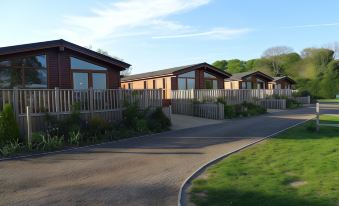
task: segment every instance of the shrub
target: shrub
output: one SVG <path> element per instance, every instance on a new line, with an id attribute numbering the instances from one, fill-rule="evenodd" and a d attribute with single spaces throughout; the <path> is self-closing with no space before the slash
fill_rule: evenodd
<path id="1" fill-rule="evenodd" d="M 108 128 L 108 124 L 104 119 L 99 116 L 93 116 L 89 121 L 87 127 L 86 126 L 83 130 L 86 134 L 85 138 L 87 138 L 87 140 L 92 140 L 90 141 L 94 142 L 104 134 L 105 130 L 109 129 Z"/>
<path id="2" fill-rule="evenodd" d="M 170 129 L 171 123 L 170 119 L 164 114 L 161 107 L 158 107 L 152 112 L 148 118 L 148 126 L 151 131 L 159 132 L 163 131 L 168 130 Z"/>
<path id="3" fill-rule="evenodd" d="M 0 154 L 3 156 L 9 156 L 17 154 L 23 151 L 24 151 L 25 147 L 22 143 L 19 143 L 18 139 L 15 140 L 10 142 L 5 145 L 1 148 L 0 149 Z"/>
<path id="4" fill-rule="evenodd" d="M 63 148 L 64 144 L 64 137 L 52 136 L 48 134 L 44 135 L 45 134 L 40 134 L 36 133 L 35 135 L 32 135 L 32 147 L 34 150 L 41 151 L 51 151 Z"/>
<path id="5" fill-rule="evenodd" d="M 73 145 L 79 146 L 81 141 L 81 134 L 79 130 L 77 131 L 72 131 L 69 135 L 69 142 L 72 146 Z"/>
<path id="6" fill-rule="evenodd" d="M 286 98 L 286 106 L 288 109 L 292 109 L 297 108 L 301 106 L 302 105 L 295 100 L 290 98 Z"/>
<path id="7" fill-rule="evenodd" d="M 5 104 L 3 110 L 3 111 L 0 115 L 0 145 L 2 145 L 11 142 L 16 141 L 20 136 L 19 126 L 18 125 L 15 116 L 12 106 L 9 104 Z"/>
<path id="8" fill-rule="evenodd" d="M 69 115 L 64 119 L 60 119 L 60 120 L 55 116 L 51 115 L 47 113 L 45 114 L 45 118 L 47 125 L 48 130 L 47 128 L 46 134 L 50 135 L 51 136 L 64 136 L 67 141 L 70 142 L 69 138 L 72 133 L 72 132 L 76 132 L 81 130 L 81 129 L 85 127 L 85 122 L 81 119 L 80 112 L 80 103 L 76 103 L 72 105 L 71 110 L 71 114 Z"/>
<path id="9" fill-rule="evenodd" d="M 231 119 L 237 117 L 236 110 L 235 106 L 233 105 L 228 105 L 224 104 L 224 114 L 225 118 L 227 118 Z"/>
<path id="10" fill-rule="evenodd" d="M 244 102 L 242 104 L 232 105 L 224 105 L 224 110 L 225 118 L 230 118 L 241 117 L 254 116 L 262 114 L 264 114 L 268 111 L 263 107 L 252 103 Z"/>
<path id="11" fill-rule="evenodd" d="M 316 126 L 313 124 L 309 125 L 307 125 L 306 128 L 306 130 L 312 133 L 316 132 Z"/>

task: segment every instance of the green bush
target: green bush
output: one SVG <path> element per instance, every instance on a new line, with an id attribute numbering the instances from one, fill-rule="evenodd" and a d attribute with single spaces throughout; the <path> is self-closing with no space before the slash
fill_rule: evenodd
<path id="1" fill-rule="evenodd" d="M 224 112 L 225 118 L 230 118 L 228 119 L 239 117 L 243 117 L 254 116 L 262 114 L 264 114 L 268 111 L 265 108 L 255 104 L 246 102 L 241 103 L 243 104 L 231 105 L 224 105 Z"/>
<path id="2" fill-rule="evenodd" d="M 299 103 L 295 100 L 290 98 L 286 98 L 286 108 L 291 109 L 298 108 L 302 105 Z"/>
<path id="3" fill-rule="evenodd" d="M 228 105 L 224 104 L 224 114 L 225 118 L 227 118 L 231 119 L 237 117 L 236 109 L 234 105 Z"/>
<path id="4" fill-rule="evenodd" d="M 164 114 L 161 107 L 158 107 L 152 112 L 148 118 L 148 126 L 151 131 L 155 132 L 159 132 L 163 131 L 168 130 L 170 129 L 171 123 L 170 119 Z"/>
<path id="5" fill-rule="evenodd" d="M 3 156 L 10 156 L 23 152 L 25 150 L 25 146 L 17 140 L 13 140 L 15 141 L 12 141 L 6 144 L 1 148 L 0 149 L 0 154 Z"/>
<path id="6" fill-rule="evenodd" d="M 82 138 L 81 139 L 81 134 L 80 130 L 76 131 L 72 131 L 69 135 L 69 141 L 70 145 L 74 145 L 79 146 Z"/>
<path id="7" fill-rule="evenodd" d="M 32 149 L 38 151 L 51 151 L 63 148 L 64 144 L 64 139 L 63 137 L 53 136 L 46 134 L 47 135 L 35 133 L 36 134 L 32 135 Z"/>
<path id="8" fill-rule="evenodd" d="M 16 141 L 20 136 L 19 126 L 18 125 L 15 116 L 12 106 L 9 104 L 5 104 L 3 110 L 0 115 L 0 145 L 3 145 L 10 142 Z"/>

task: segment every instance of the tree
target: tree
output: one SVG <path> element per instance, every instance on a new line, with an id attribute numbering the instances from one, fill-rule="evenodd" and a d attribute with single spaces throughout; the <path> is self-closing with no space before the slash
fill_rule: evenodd
<path id="1" fill-rule="evenodd" d="M 293 52 L 293 49 L 289 47 L 283 46 L 278 46 L 274 47 L 271 47 L 264 51 L 262 57 L 266 59 L 267 59 L 273 71 L 273 73 L 275 76 L 279 76 L 283 74 L 282 69 L 282 63 L 280 57 L 283 55 L 288 54 Z"/>
<path id="2" fill-rule="evenodd" d="M 225 60 L 219 60 L 215 61 L 212 65 L 215 67 L 224 71 L 226 71 L 228 62 Z"/>
<path id="3" fill-rule="evenodd" d="M 244 72 L 246 70 L 245 66 L 245 62 L 238 59 L 232 59 L 228 61 L 227 68 L 227 72 L 232 73 L 237 73 Z"/>
<path id="4" fill-rule="evenodd" d="M 334 59 L 338 59 L 339 57 L 339 42 L 332 42 L 334 43 L 330 43 L 324 46 L 325 49 L 328 49 L 333 51 L 334 53 Z"/>

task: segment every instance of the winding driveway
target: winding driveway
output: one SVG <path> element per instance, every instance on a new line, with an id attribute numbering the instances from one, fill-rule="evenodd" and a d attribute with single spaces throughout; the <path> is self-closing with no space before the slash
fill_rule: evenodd
<path id="1" fill-rule="evenodd" d="M 208 161 L 224 154 L 235 150 L 247 144 L 313 117 L 314 108 L 304 108 L 300 109 L 287 111 L 250 118 L 229 121 L 219 124 L 175 131 L 93 147 L 80 149 L 75 151 L 53 154 L 45 156 L 0 162 L 0 205 L 139 205 L 176 205 L 179 188 L 184 180 L 197 169 Z"/>

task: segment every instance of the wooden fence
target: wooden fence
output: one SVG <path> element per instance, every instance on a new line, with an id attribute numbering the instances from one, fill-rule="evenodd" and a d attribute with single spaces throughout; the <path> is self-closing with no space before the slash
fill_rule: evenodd
<path id="1" fill-rule="evenodd" d="M 268 109 L 286 109 L 286 99 L 261 99 L 263 100 L 259 100 L 255 103 L 259 105 L 260 105 L 265 108 Z"/>
<path id="2" fill-rule="evenodd" d="M 311 104 L 311 100 L 310 96 L 305 96 L 307 97 L 294 97 L 294 98 L 298 103 L 303 104 Z"/>
<path id="3" fill-rule="evenodd" d="M 46 129 L 45 118 L 45 114 L 55 115 L 59 118 L 64 118 L 72 112 L 72 106 L 77 105 L 83 119 L 88 120 L 94 115 L 98 115 L 110 122 L 122 119 L 122 112 L 124 109 L 124 102 L 137 102 L 142 110 L 149 107 L 162 107 L 162 90 L 124 90 L 118 89 L 96 90 L 92 89 L 84 90 L 62 89 L 55 88 L 57 89 L 0 89 L 0 109 L 2 109 L 5 104 L 12 104 L 22 132 L 27 132 L 27 107 L 29 107 L 30 118 L 32 123 L 32 132 Z"/>
<path id="4" fill-rule="evenodd" d="M 173 90 L 171 95 L 171 99 L 174 100 L 184 99 L 185 100 L 195 100 L 201 102 L 216 102 L 217 99 L 225 101 L 229 105 L 239 104 L 245 101 L 248 102 L 252 102 L 257 100 L 262 99 L 270 98 L 276 96 L 283 96 L 292 97 L 293 90 L 287 89 L 263 90 L 265 89 L 243 89 L 235 90 L 215 89 L 209 90 L 211 89 L 201 89 L 197 90 Z"/>
<path id="5" fill-rule="evenodd" d="M 213 119 L 220 120 L 224 119 L 224 105 L 220 103 L 200 103 L 187 100 L 172 100 L 172 106 L 171 106 L 173 114 L 181 114 L 195 116 L 209 119 Z"/>

